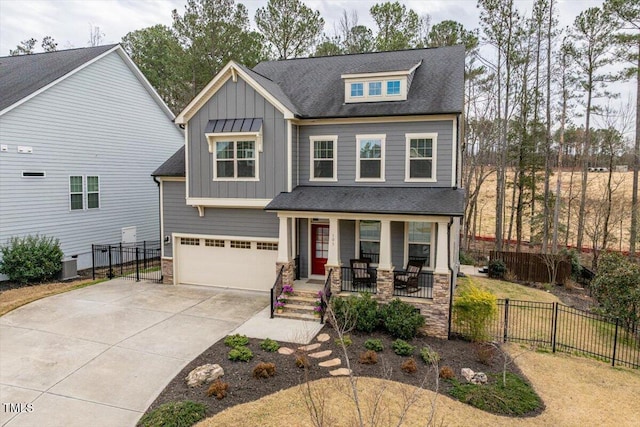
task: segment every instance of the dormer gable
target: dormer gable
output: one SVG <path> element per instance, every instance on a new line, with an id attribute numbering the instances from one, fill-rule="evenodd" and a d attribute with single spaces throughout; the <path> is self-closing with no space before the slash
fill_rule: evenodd
<path id="1" fill-rule="evenodd" d="M 341 75 L 344 85 L 344 103 L 355 103 L 393 101 L 403 101 L 407 99 L 414 73 L 417 68 L 421 66 L 423 60 L 417 61 L 374 62 L 362 64 Z"/>

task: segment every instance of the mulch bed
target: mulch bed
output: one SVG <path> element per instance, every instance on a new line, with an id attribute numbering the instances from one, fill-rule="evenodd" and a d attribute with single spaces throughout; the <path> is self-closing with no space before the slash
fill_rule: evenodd
<path id="1" fill-rule="evenodd" d="M 297 367 L 295 363 L 296 356 L 263 351 L 260 347 L 261 340 L 251 338 L 248 347 L 254 352 L 254 358 L 249 362 L 234 362 L 226 359 L 230 349 L 223 344 L 222 340 L 212 346 L 185 367 L 168 385 L 150 407 L 147 412 L 166 402 L 190 400 L 203 403 L 207 406 L 207 416 L 211 416 L 229 407 L 259 399 L 264 396 L 301 384 L 307 379 L 312 380 L 330 377 L 329 372 L 332 368 L 318 367 L 318 362 L 340 356 L 343 363 L 340 367 L 346 367 L 344 355 L 334 340 L 337 333 L 327 324 L 320 333 L 329 333 L 331 339 L 312 352 L 330 349 L 334 352 L 325 359 L 309 359 L 311 363 L 307 372 Z M 408 357 L 395 355 L 391 346 L 393 339 L 383 332 L 375 332 L 368 334 L 350 332 L 353 343 L 348 349 L 351 366 L 355 375 L 360 376 L 383 378 L 428 389 L 435 390 L 435 375 L 420 357 L 419 350 L 428 345 L 440 355 L 439 367 L 449 366 L 461 382 L 465 382 L 460 373 L 462 368 L 470 368 L 476 372 L 495 373 L 502 372 L 502 355 L 498 351 L 488 365 L 479 362 L 474 344 L 459 340 L 445 340 L 421 336 L 409 342 L 415 347 L 414 355 L 418 369 L 414 374 L 405 373 L 399 368 Z M 187 386 L 184 379 L 190 371 L 197 367 L 208 363 L 219 364 L 224 370 L 224 376 L 220 379 L 229 384 L 226 397 L 221 400 L 207 396 L 208 384 L 192 388 Z M 359 355 L 365 351 L 364 342 L 370 338 L 377 338 L 383 341 L 384 350 L 378 354 L 378 363 L 374 365 L 365 365 L 358 363 Z M 276 364 L 276 376 L 266 379 L 256 379 L 252 377 L 253 368 L 260 362 L 270 362 Z M 445 395 L 451 387 L 450 381 L 440 381 L 439 392 Z M 522 375 L 515 363 L 510 363 L 507 370 Z M 281 346 L 297 349 L 300 344 L 290 344 L 279 342 Z"/>

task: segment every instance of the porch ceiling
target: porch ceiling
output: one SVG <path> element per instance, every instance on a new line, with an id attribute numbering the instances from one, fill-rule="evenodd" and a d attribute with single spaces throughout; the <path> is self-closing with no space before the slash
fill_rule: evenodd
<path id="1" fill-rule="evenodd" d="M 284 192 L 279 194 L 266 206 L 264 210 L 277 211 L 296 211 L 387 214 L 426 215 L 463 216 L 465 193 L 464 189 L 441 188 L 393 187 L 298 186 L 290 193 Z"/>

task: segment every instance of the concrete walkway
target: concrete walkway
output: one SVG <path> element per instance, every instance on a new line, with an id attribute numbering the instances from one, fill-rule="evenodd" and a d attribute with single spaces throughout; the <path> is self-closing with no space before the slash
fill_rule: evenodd
<path id="1" fill-rule="evenodd" d="M 186 285 L 173 286 L 117 279 L 85 288 L 39 300 L 0 317 L 0 425 L 9 427 L 28 426 L 68 427 L 79 426 L 132 426 L 168 383 L 183 367 L 211 345 L 263 310 L 269 303 L 269 294 Z M 253 328 L 250 323 L 246 328 L 250 334 Z"/>

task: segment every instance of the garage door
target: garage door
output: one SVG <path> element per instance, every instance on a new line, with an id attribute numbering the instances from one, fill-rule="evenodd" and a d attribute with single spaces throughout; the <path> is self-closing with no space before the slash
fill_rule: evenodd
<path id="1" fill-rule="evenodd" d="M 174 241 L 174 263 L 177 283 L 205 285 L 256 290 L 267 290 L 272 287 L 275 279 L 277 252 L 277 242 L 267 239 L 226 240 L 222 238 L 176 237 Z"/>

